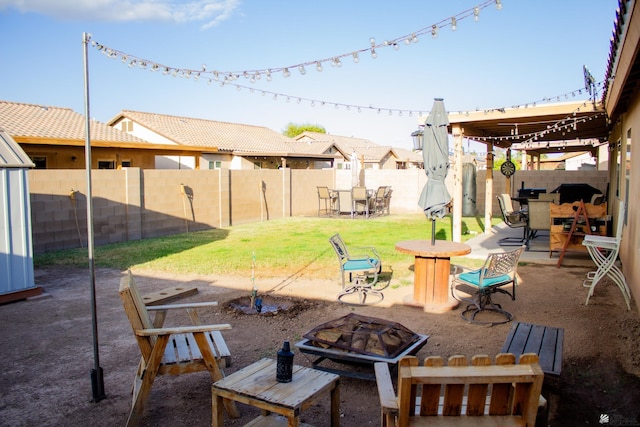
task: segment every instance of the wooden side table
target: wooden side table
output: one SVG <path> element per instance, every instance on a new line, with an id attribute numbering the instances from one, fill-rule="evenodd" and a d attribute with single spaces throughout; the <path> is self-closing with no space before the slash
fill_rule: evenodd
<path id="1" fill-rule="evenodd" d="M 302 410 L 308 407 L 313 403 L 325 392 L 330 392 L 331 406 L 331 427 L 338 427 L 340 418 L 339 375 L 313 369 L 294 365 L 292 382 L 286 383 L 280 383 L 276 381 L 276 360 L 264 358 L 257 362 L 242 369 L 212 384 L 212 427 L 223 427 L 223 399 L 225 398 L 260 408 L 264 414 L 248 424 L 252 426 L 275 425 L 269 414 L 274 413 L 287 417 L 287 426 L 295 427 L 300 425 L 300 414 Z"/>
<path id="2" fill-rule="evenodd" d="M 425 312 L 442 313 L 458 307 L 458 302 L 450 296 L 449 281 L 451 257 L 465 255 L 471 252 L 471 247 L 462 243 L 440 240 L 436 240 L 434 245 L 428 240 L 410 240 L 397 243 L 395 249 L 400 252 L 414 255 L 414 291 L 413 300 L 406 303 L 423 307 Z"/>

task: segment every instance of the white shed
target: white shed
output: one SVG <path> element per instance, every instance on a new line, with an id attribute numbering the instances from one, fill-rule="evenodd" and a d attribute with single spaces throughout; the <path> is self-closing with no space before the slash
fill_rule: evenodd
<path id="1" fill-rule="evenodd" d="M 30 195 L 28 187 L 28 169 L 35 166 L 19 145 L 4 130 L 0 128 L 0 303 L 18 300 L 41 294 L 41 289 L 35 286 L 34 279 L 32 234 L 30 204 Z"/>

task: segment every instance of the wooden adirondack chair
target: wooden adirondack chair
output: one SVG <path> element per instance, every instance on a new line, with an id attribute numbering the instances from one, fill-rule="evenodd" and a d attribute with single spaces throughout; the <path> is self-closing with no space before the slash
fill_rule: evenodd
<path id="1" fill-rule="evenodd" d="M 146 401 L 156 376 L 166 374 L 173 375 L 208 370 L 214 382 L 223 378 L 221 367 L 227 366 L 230 354 L 220 331 L 231 329 L 229 324 L 201 325 L 196 308 L 215 306 L 216 302 L 195 303 L 149 306 L 145 306 L 130 270 L 121 281 L 119 293 L 142 355 L 136 374 L 133 387 L 132 407 L 127 422 L 127 426 L 135 426 L 140 422 Z M 187 309 L 192 326 L 162 327 L 168 309 Z M 233 402 L 225 400 L 225 408 L 231 418 L 238 418 L 239 414 Z M 156 311 L 156 316 L 152 322 L 148 311 Z"/>
<path id="2" fill-rule="evenodd" d="M 470 366 L 465 356 L 451 356 L 447 367 L 442 358 L 435 356 L 425 359 L 424 366 L 418 366 L 418 359 L 412 355 L 400 359 L 398 367 L 398 387 L 397 396 L 394 391 L 387 363 L 375 362 L 375 372 L 381 407 L 383 427 L 405 427 L 430 425 L 445 426 L 518 426 L 535 427 L 538 408 L 541 403 L 540 396 L 544 375 L 538 363 L 538 356 L 534 354 L 523 354 L 516 366 L 514 354 L 498 354 L 495 365 L 487 355 L 475 355 Z"/>

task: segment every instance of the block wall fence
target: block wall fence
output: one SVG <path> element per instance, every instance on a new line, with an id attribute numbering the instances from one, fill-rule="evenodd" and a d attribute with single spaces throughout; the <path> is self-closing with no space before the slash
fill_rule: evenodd
<path id="1" fill-rule="evenodd" d="M 91 175 L 93 200 L 94 244 L 98 245 L 229 226 L 296 216 L 316 216 L 318 211 L 317 185 L 340 189 L 351 187 L 352 177 L 349 170 L 309 170 L 291 169 L 269 170 L 161 170 L 133 168 L 125 168 L 120 170 L 93 170 Z M 70 248 L 86 247 L 87 231 L 87 179 L 85 170 L 34 170 L 28 172 L 32 222 L 34 253 Z M 366 170 L 362 178 L 367 188 L 374 189 L 382 185 L 392 186 L 391 209 L 392 214 L 421 213 L 416 201 L 427 180 L 423 170 L 411 169 L 407 170 Z M 549 192 L 562 183 L 588 183 L 604 192 L 607 188 L 608 171 L 518 171 L 511 180 L 510 191 L 507 191 L 507 180 L 499 173 L 493 173 L 493 195 L 508 192 L 515 196 L 523 181 L 526 187 L 546 188 Z M 477 171 L 476 176 L 476 208 L 479 215 L 484 215 L 485 187 L 485 171 Z M 452 193 L 454 176 L 451 172 L 447 179 L 447 185 Z M 492 210 L 494 215 L 499 215 L 499 208 L 494 198 Z"/>

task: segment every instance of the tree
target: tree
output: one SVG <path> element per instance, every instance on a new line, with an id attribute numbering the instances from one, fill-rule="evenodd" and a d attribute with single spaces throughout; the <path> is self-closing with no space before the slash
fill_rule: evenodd
<path id="1" fill-rule="evenodd" d="M 315 124 L 297 124 L 290 122 L 287 126 L 283 133 L 286 137 L 294 138 L 302 133 L 306 131 L 321 133 L 326 133 L 325 127 Z"/>

